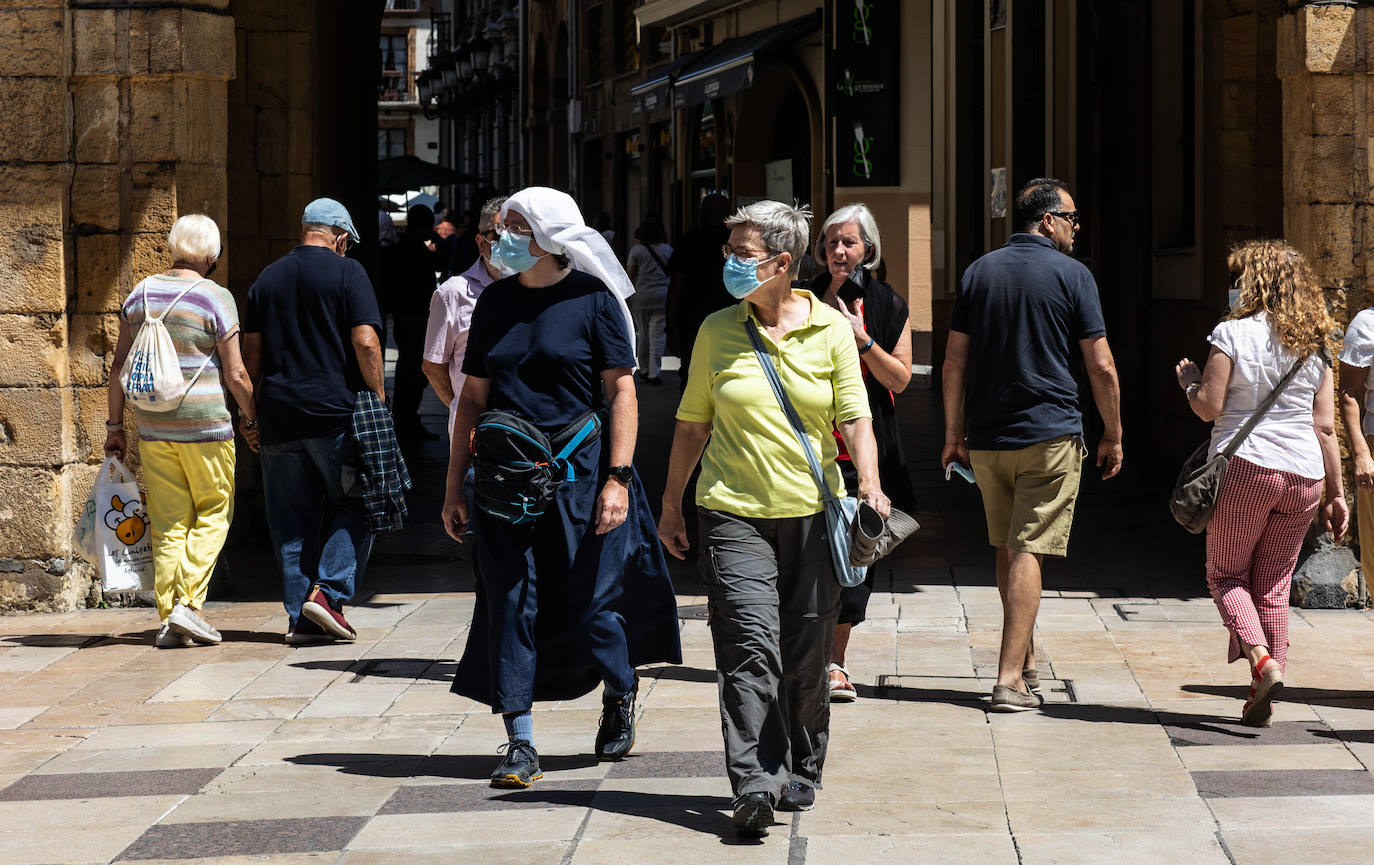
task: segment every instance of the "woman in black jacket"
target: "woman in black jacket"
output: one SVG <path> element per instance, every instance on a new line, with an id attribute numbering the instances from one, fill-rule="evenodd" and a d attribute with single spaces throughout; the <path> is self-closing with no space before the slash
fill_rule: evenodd
<path id="1" fill-rule="evenodd" d="M 852 325 L 873 418 L 873 429 L 878 449 L 881 486 L 895 508 L 910 512 L 915 510 L 915 497 L 902 450 L 895 398 L 910 382 L 912 354 L 908 306 L 887 282 L 879 281 L 872 273 L 881 263 L 881 242 L 877 224 L 871 211 L 861 202 L 841 207 L 824 221 L 815 247 L 815 258 L 826 266 L 826 271 L 814 279 L 810 287 L 813 294 L 841 311 Z M 866 583 L 842 590 L 831 663 L 828 669 L 831 702 L 850 702 L 857 697 L 845 666 L 845 654 L 852 627 L 864 620 L 877 569 L 870 567 Z M 857 493 L 857 475 L 841 441 L 838 461 L 850 495 Z"/>

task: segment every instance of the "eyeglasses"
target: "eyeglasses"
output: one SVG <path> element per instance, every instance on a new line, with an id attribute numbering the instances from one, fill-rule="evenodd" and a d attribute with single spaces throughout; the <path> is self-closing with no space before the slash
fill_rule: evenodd
<path id="1" fill-rule="evenodd" d="M 1052 211 L 1048 212 L 1050 215 L 1058 217 L 1070 223 L 1074 230 L 1078 230 L 1080 226 L 1079 211 Z"/>
<path id="2" fill-rule="evenodd" d="M 500 231 L 502 232 L 529 238 L 533 238 L 533 233 L 532 229 L 506 225 L 501 227 Z"/>
<path id="3" fill-rule="evenodd" d="M 776 256 L 778 253 L 768 256 L 761 257 L 746 249 L 736 250 L 727 245 L 723 245 L 721 248 L 722 259 L 728 259 L 733 254 L 742 261 L 754 260 L 762 263 Z"/>

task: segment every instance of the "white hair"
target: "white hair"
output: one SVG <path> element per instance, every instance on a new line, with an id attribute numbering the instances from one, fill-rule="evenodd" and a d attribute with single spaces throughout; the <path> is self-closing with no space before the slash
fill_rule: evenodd
<path id="1" fill-rule="evenodd" d="M 221 254 L 221 242 L 219 228 L 211 218 L 203 214 L 188 214 L 177 219 L 168 234 L 167 243 L 174 262 L 215 262 Z"/>
<path id="2" fill-rule="evenodd" d="M 815 258 L 823 264 L 827 259 L 826 243 L 829 230 L 834 227 L 852 223 L 857 225 L 866 248 L 862 267 L 871 270 L 877 267 L 881 259 L 881 242 L 877 223 L 870 209 L 864 203 L 853 203 L 840 208 L 830 215 L 822 225 L 814 249 Z"/>
<path id="3" fill-rule="evenodd" d="M 764 200 L 741 207 L 732 215 L 725 220 L 725 227 L 750 226 L 758 230 L 766 250 L 773 255 L 784 252 L 790 253 L 791 258 L 790 269 L 795 270 L 799 264 L 808 244 L 811 215 L 810 207 L 803 205 L 788 205 L 778 201 Z"/>

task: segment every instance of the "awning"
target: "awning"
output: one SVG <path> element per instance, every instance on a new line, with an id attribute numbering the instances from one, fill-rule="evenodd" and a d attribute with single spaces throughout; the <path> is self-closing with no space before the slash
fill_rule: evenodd
<path id="1" fill-rule="evenodd" d="M 698 57 L 681 69 L 672 82 L 673 108 L 684 108 L 738 92 L 753 85 L 756 59 L 775 49 L 788 45 L 821 25 L 821 11 L 813 13 L 757 32 L 726 41 L 701 52 Z"/>
<path id="2" fill-rule="evenodd" d="M 652 72 L 647 80 L 631 88 L 631 113 L 636 114 L 644 114 L 669 105 L 670 93 L 674 75 L 687 64 L 692 62 L 703 52 L 694 52 L 679 57 Z"/>

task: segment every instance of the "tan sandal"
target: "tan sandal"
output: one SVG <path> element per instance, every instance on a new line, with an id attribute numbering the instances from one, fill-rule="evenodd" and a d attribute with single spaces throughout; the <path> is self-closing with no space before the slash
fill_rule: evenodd
<path id="1" fill-rule="evenodd" d="M 841 702 L 852 702 L 856 700 L 858 694 L 849 679 L 849 674 L 846 668 L 836 663 L 830 663 L 827 668 L 829 698 L 832 703 Z M 830 675 L 838 671 L 843 677 L 842 681 Z"/>

